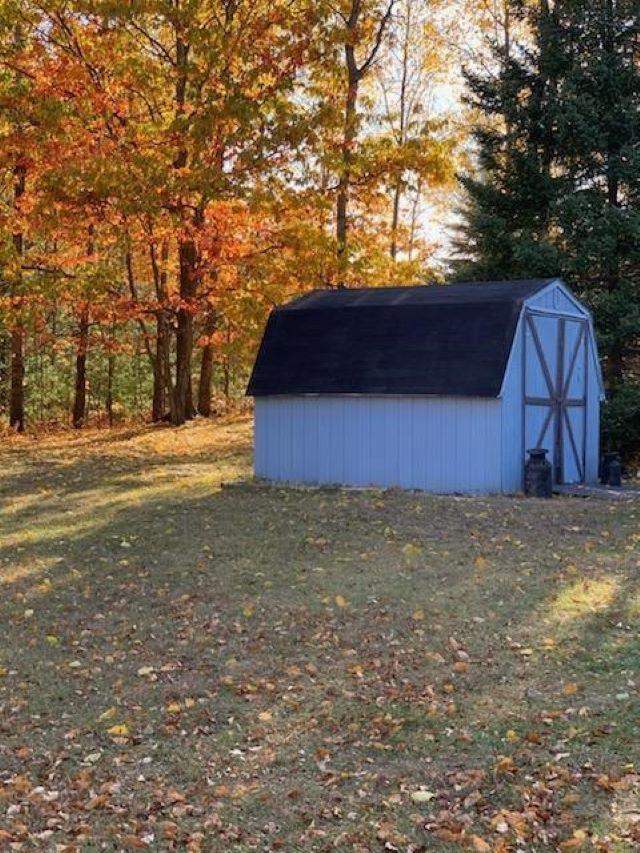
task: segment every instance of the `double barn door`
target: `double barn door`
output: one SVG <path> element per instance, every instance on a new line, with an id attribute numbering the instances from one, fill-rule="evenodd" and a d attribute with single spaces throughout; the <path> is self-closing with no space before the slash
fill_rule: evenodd
<path id="1" fill-rule="evenodd" d="M 525 449 L 540 447 L 546 448 L 553 468 L 554 483 L 584 483 L 585 475 L 586 422 L 588 351 L 588 336 L 587 321 L 577 317 L 550 315 L 527 310 L 524 319 L 524 427 Z"/>

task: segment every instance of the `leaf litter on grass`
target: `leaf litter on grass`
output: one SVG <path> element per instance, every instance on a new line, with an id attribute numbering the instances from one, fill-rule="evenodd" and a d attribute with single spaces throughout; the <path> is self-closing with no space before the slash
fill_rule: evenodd
<path id="1" fill-rule="evenodd" d="M 542 504 L 504 498 L 457 499 L 396 492 L 351 493 L 242 488 L 221 491 L 220 482 L 250 475 L 248 422 L 239 420 L 217 424 L 201 422 L 188 430 L 148 429 L 48 439 L 40 446 L 14 448 L 0 478 L 4 547 L 0 544 L 0 575 L 4 581 L 0 682 L 0 846 L 210 850 L 403 850 L 628 849 L 640 843 L 637 766 L 638 566 L 637 510 L 565 499 Z"/>

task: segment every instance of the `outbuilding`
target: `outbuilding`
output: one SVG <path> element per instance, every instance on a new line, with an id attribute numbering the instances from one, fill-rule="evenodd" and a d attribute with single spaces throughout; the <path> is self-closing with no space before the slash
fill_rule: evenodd
<path id="1" fill-rule="evenodd" d="M 521 490 L 527 449 L 546 447 L 556 483 L 592 483 L 597 481 L 599 448 L 599 411 L 603 388 L 591 315 L 559 278 L 499 282 L 469 282 L 440 286 L 316 290 L 274 310 L 270 315 L 247 391 L 255 400 L 255 472 L 258 477 L 281 482 L 405 488 L 445 493 L 514 493 Z"/>

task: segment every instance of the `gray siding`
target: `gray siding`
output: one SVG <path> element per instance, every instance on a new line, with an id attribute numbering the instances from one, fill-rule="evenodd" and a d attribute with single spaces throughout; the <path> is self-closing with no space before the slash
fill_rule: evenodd
<path id="1" fill-rule="evenodd" d="M 255 475 L 275 481 L 324 484 L 343 483 L 360 486 L 401 487 L 440 492 L 465 492 L 488 493 L 501 491 L 501 401 L 496 399 L 394 396 L 326 396 L 256 397 L 255 426 Z"/>

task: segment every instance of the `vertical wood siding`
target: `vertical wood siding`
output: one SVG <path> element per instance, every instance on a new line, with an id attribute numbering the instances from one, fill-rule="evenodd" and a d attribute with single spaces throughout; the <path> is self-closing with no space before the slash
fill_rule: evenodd
<path id="1" fill-rule="evenodd" d="M 502 389 L 501 426 L 502 474 L 501 488 L 504 493 L 512 494 L 523 490 L 523 428 L 524 424 L 523 411 L 523 322 L 521 317 L 518 323 Z"/>
<path id="2" fill-rule="evenodd" d="M 590 335 L 588 342 L 587 374 L 586 435 L 585 470 L 585 482 L 591 484 L 598 482 L 598 474 L 600 450 L 600 397 L 602 392 L 600 380 L 598 357 L 593 341 Z"/>
<path id="3" fill-rule="evenodd" d="M 320 395 L 255 398 L 255 470 L 258 477 L 287 482 L 411 488 L 439 492 L 499 492 L 501 488 L 501 403 L 498 399 Z"/>
<path id="4" fill-rule="evenodd" d="M 585 316 L 586 312 L 582 310 L 576 302 L 568 297 L 560 286 L 556 285 L 550 285 L 534 296 L 527 300 L 528 307 L 544 309 L 555 311 L 580 317 Z"/>

